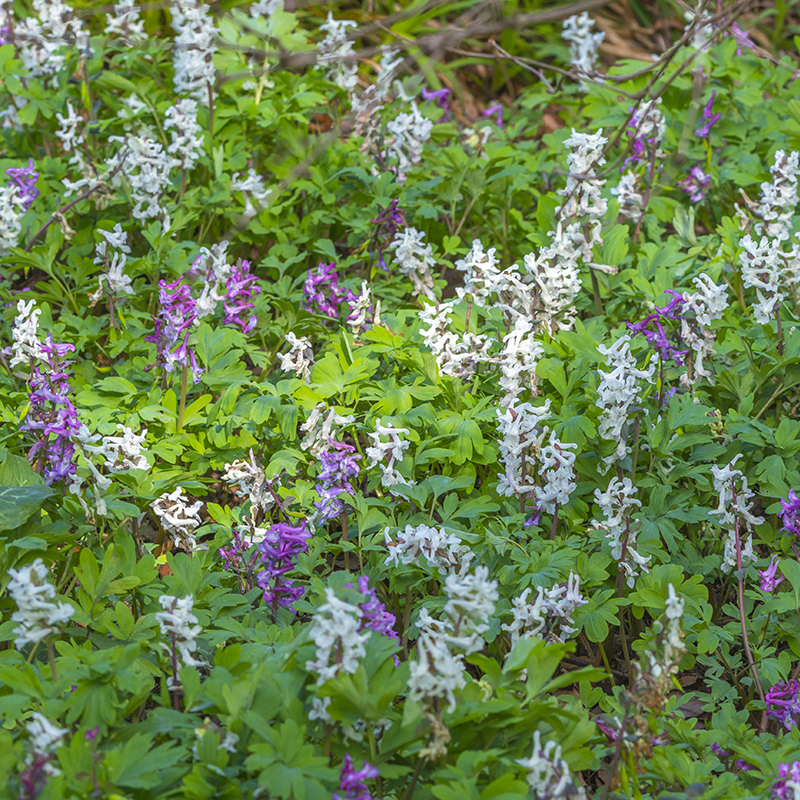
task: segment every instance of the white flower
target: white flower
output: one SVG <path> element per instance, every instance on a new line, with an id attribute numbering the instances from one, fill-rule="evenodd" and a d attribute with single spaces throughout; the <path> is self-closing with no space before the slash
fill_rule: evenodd
<path id="1" fill-rule="evenodd" d="M 464 669 L 463 654 L 456 654 L 451 651 L 442 625 L 428 616 L 427 611 L 423 608 L 417 625 L 422 629 L 416 645 L 417 655 L 416 660 L 409 663 L 409 699 L 415 702 L 435 700 L 447 701 L 449 712 L 455 710 L 457 703 L 455 693 L 466 685 L 463 675 Z"/>
<path id="2" fill-rule="evenodd" d="M 505 471 L 499 478 L 497 490 L 499 494 L 508 497 L 532 492 L 536 486 L 530 469 L 526 475 L 524 457 L 526 452 L 531 453 L 533 448 L 537 447 L 544 435 L 544 431 L 540 426 L 541 422 L 550 412 L 550 400 L 542 406 L 536 408 L 529 403 L 524 403 L 497 410 L 500 439 L 499 444 L 501 458 Z"/>
<path id="3" fill-rule="evenodd" d="M 606 532 L 606 538 L 610 541 L 612 557 L 618 561 L 618 569 L 624 572 L 628 587 L 633 587 L 640 571 L 649 572 L 648 564 L 651 558 L 641 556 L 636 549 L 637 526 L 632 524 L 631 515 L 634 508 L 641 508 L 642 503 L 634 497 L 636 490 L 629 477 L 622 479 L 613 477 L 606 491 L 595 490 L 595 499 L 605 516 L 605 521 L 592 523 L 593 527 Z"/>
<path id="4" fill-rule="evenodd" d="M 390 534 L 390 528 L 384 528 L 384 535 L 389 553 L 384 563 L 396 565 L 420 564 L 419 557 L 424 556 L 430 568 L 436 570 L 443 575 L 457 571 L 462 572 L 467 570 L 474 555 L 468 546 L 463 545 L 455 534 L 448 533 L 443 529 L 421 524 L 417 526 L 408 525 L 394 534 Z"/>
<path id="5" fill-rule="evenodd" d="M 183 487 L 179 487 L 171 493 L 164 493 L 152 503 L 152 507 L 165 531 L 173 535 L 177 545 L 182 547 L 188 552 L 192 552 L 197 546 L 193 531 L 202 523 L 199 512 L 203 505 L 202 500 L 189 505 L 183 494 Z"/>
<path id="6" fill-rule="evenodd" d="M 624 219 L 628 219 L 637 222 L 641 218 L 643 211 L 643 195 L 638 191 L 639 185 L 639 176 L 629 170 L 620 179 L 618 185 L 609 191 L 618 198 L 620 209 L 620 216 Z"/>
<path id="7" fill-rule="evenodd" d="M 59 128 L 56 132 L 56 136 L 62 141 L 62 145 L 65 151 L 73 151 L 78 143 L 76 140 L 79 128 L 83 123 L 83 118 L 75 112 L 72 105 L 72 101 L 68 98 L 67 103 L 67 114 L 65 115 L 56 112 L 56 117 L 59 123 Z"/>
<path id="8" fill-rule="evenodd" d="M 435 259 L 433 255 L 431 244 L 423 244 L 425 234 L 413 228 L 404 228 L 402 232 L 398 231 L 388 249 L 395 251 L 395 259 L 401 273 L 412 279 L 415 295 L 423 294 L 431 299 L 435 299 L 433 278 L 430 272 L 431 267 L 435 266 Z"/>
<path id="9" fill-rule="evenodd" d="M 726 573 L 739 568 L 736 553 L 737 531 L 740 544 L 742 569 L 747 562 L 757 560 L 752 548 L 752 535 L 746 541 L 744 537 L 753 526 L 764 523 L 763 517 L 757 517 L 752 514 L 754 492 L 748 487 L 747 479 L 740 470 L 734 468 L 737 461 L 743 456 L 740 452 L 733 460 L 723 467 L 711 466 L 715 490 L 719 495 L 718 508 L 709 511 L 709 515 L 719 517 L 719 525 L 727 534 L 722 567 L 722 571 Z"/>
<path id="10" fill-rule="evenodd" d="M 105 33 L 109 35 L 119 35 L 129 46 L 145 41 L 147 35 L 144 29 L 144 23 L 140 16 L 140 11 L 134 0 L 119 0 L 114 5 L 112 14 L 106 17 Z"/>
<path id="11" fill-rule="evenodd" d="M 302 450 L 309 450 L 314 457 L 318 457 L 324 451 L 328 449 L 330 439 L 338 438 L 335 426 L 352 424 L 355 420 L 355 416 L 351 415 L 344 416 L 337 413 L 332 409 L 328 409 L 323 401 L 313 409 L 307 421 L 299 427 L 306 434 L 300 445 Z"/>
<path id="12" fill-rule="evenodd" d="M 354 55 L 353 42 L 347 40 L 347 27 L 357 27 L 357 22 L 350 20 L 335 20 L 329 10 L 326 23 L 320 26 L 320 30 L 325 31 L 326 35 L 318 47 L 318 63 L 326 67 L 326 78 L 341 88 L 350 91 L 356 86 L 358 65 L 355 59 L 345 64 L 344 59 Z"/>
<path id="13" fill-rule="evenodd" d="M 155 614 L 155 619 L 159 624 L 161 634 L 168 640 L 160 644 L 166 655 L 171 655 L 174 647 L 182 665 L 193 667 L 205 666 L 207 662 L 193 655 L 197 649 L 197 637 L 202 631 L 197 618 L 193 613 L 193 597 L 191 594 L 180 598 L 173 596 L 163 595 L 158 598 L 163 611 Z M 168 687 L 172 688 L 178 676 L 168 679 Z"/>
<path id="14" fill-rule="evenodd" d="M 32 752 L 26 757 L 25 763 L 31 765 L 37 757 L 42 758 L 51 757 L 62 743 L 63 738 L 70 732 L 68 728 L 59 728 L 39 712 L 34 712 L 25 727 L 28 734 Z M 49 776 L 58 776 L 61 772 L 49 763 L 50 759 L 43 766 L 44 773 Z"/>
<path id="15" fill-rule="evenodd" d="M 109 142 L 118 142 L 124 146 L 120 153 L 126 152 L 124 166 L 113 178 L 113 185 L 120 186 L 126 179 L 129 185 L 134 206 L 130 214 L 136 219 L 143 220 L 167 216 L 167 211 L 160 201 L 165 190 L 171 185 L 170 174 L 172 159 L 159 143 L 150 138 L 109 136 Z"/>
<path id="16" fill-rule="evenodd" d="M 290 350 L 283 354 L 278 355 L 281 365 L 282 370 L 295 372 L 298 376 L 302 376 L 303 380 L 308 381 L 310 376 L 310 369 L 314 362 L 313 350 L 309 337 L 296 337 L 294 333 L 290 331 L 286 335 L 286 340 L 290 345 Z"/>
<path id="17" fill-rule="evenodd" d="M 228 484 L 238 484 L 241 490 L 248 494 L 252 506 L 251 515 L 255 509 L 268 510 L 275 502 L 273 495 L 270 491 L 264 470 L 257 461 L 251 448 L 249 455 L 249 461 L 238 460 L 225 465 L 225 472 L 222 477 Z"/>
<path id="18" fill-rule="evenodd" d="M 596 404 L 601 409 L 599 431 L 599 437 L 616 442 L 616 450 L 612 455 L 603 459 L 606 471 L 613 464 L 625 458 L 631 452 L 628 443 L 628 418 L 633 406 L 640 401 L 640 385 L 642 381 L 651 381 L 654 375 L 655 365 L 651 364 L 647 370 L 641 370 L 637 368 L 636 360 L 630 352 L 630 334 L 625 334 L 609 347 L 602 345 L 598 347 L 599 352 L 606 357 L 606 365 L 610 368 L 609 372 L 599 371 L 598 399 Z"/>
<path id="19" fill-rule="evenodd" d="M 473 640 L 463 646 L 466 653 L 474 652 L 482 648 L 483 644 L 478 635 L 486 632 L 489 628 L 487 621 L 493 614 L 498 599 L 497 582 L 488 580 L 488 567 L 478 566 L 473 574 L 462 572 L 451 572 L 445 579 L 444 593 L 449 597 L 443 613 L 454 621 L 465 618 L 467 623 L 459 626 L 459 635 Z"/>
<path id="20" fill-rule="evenodd" d="M 21 624 L 13 630 L 16 636 L 15 645 L 19 649 L 30 643 L 35 643 L 56 632 L 59 626 L 67 623 L 73 615 L 73 608 L 69 604 L 52 602 L 56 599 L 56 590 L 49 582 L 49 571 L 40 557 L 34 562 L 17 570 L 13 569 L 8 570 L 9 580 L 7 591 L 16 604 L 18 610 L 12 614 L 11 619 Z"/>
<path id="21" fill-rule="evenodd" d="M 131 469 L 140 470 L 148 470 L 149 466 L 145 456 L 148 451 L 142 447 L 146 437 L 146 428 L 138 436 L 129 428 L 119 423 L 116 428 L 123 433 L 119 436 L 102 436 L 102 443 L 98 446 L 83 443 L 83 448 L 104 458 L 106 469 L 112 473 L 124 472 Z"/>
<path id="22" fill-rule="evenodd" d="M 245 204 L 244 215 L 248 217 L 254 217 L 265 205 L 268 198 L 272 193 L 272 189 L 266 189 L 264 178 L 257 174 L 253 168 L 249 168 L 245 177 L 240 177 L 241 173 L 234 173 L 232 177 L 231 186 L 231 192 L 242 192 L 245 199 Z M 254 199 L 258 205 L 258 210 L 253 203 Z"/>
<path id="23" fill-rule="evenodd" d="M 255 18 L 262 17 L 268 19 L 275 11 L 283 8 L 284 0 L 257 0 L 252 3 L 249 10 L 251 17 Z"/>
<path id="24" fill-rule="evenodd" d="M 12 345 L 13 353 L 10 363 L 11 367 L 21 364 L 28 364 L 32 360 L 42 360 L 44 356 L 38 336 L 38 321 L 42 311 L 35 307 L 35 300 L 25 301 L 20 299 L 17 303 L 17 313 L 12 331 L 13 344 Z"/>
<path id="25" fill-rule="evenodd" d="M 585 11 L 579 16 L 572 15 L 562 23 L 562 38 L 569 43 L 570 59 L 573 67 L 583 72 L 593 73 L 599 47 L 604 39 L 604 32 L 591 33 L 595 23 Z"/>
<path id="26" fill-rule="evenodd" d="M 528 316 L 516 315 L 513 326 L 509 332 L 503 339 L 503 350 L 500 357 L 500 362 L 502 373 L 499 383 L 504 392 L 500 405 L 504 407 L 513 406 L 526 386 L 533 394 L 535 384 L 536 366 L 544 351 L 542 345 L 534 339 L 534 324 Z"/>
<path id="27" fill-rule="evenodd" d="M 409 429 L 383 425 L 378 417 L 375 421 L 375 432 L 367 434 L 373 441 L 373 446 L 366 448 L 366 455 L 370 460 L 369 469 L 379 465 L 382 472 L 382 485 L 387 488 L 398 484 L 412 485 L 416 482 L 406 480 L 396 468 L 397 462 L 401 462 L 411 443 L 407 440 L 402 440 L 400 434 L 409 434 Z M 382 437 L 388 437 L 388 442 L 383 442 Z"/>
<path id="28" fill-rule="evenodd" d="M 371 629 L 367 628 L 359 634 L 359 629 L 363 612 L 358 606 L 354 606 L 339 599 L 330 587 L 326 591 L 326 603 L 319 607 L 313 618 L 310 635 L 317 648 L 315 661 L 306 661 L 305 670 L 318 673 L 317 685 L 321 685 L 341 672 L 352 674 L 358 669 L 360 661 L 366 653 L 365 644 L 371 634 Z"/>
<path id="29" fill-rule="evenodd" d="M 422 115 L 414 102 L 411 102 L 411 113 L 399 114 L 396 118 L 386 124 L 386 129 L 389 134 L 382 157 L 386 161 L 397 160 L 396 168 L 398 181 L 403 183 L 409 169 L 421 160 L 424 144 L 429 139 L 433 123 Z"/>
<path id="30" fill-rule="evenodd" d="M 774 238 L 781 242 L 790 239 L 791 220 L 798 202 L 798 176 L 800 172 L 800 153 L 793 151 L 787 155 L 782 149 L 775 153 L 774 162 L 770 169 L 773 176 L 772 182 L 761 183 L 761 198 L 755 214 L 761 219 L 754 226 L 756 234 Z"/>
<path id="31" fill-rule="evenodd" d="M 197 121 L 197 101 L 190 98 L 182 98 L 166 110 L 163 126 L 165 130 L 171 130 L 171 142 L 166 151 L 173 156 L 175 166 L 190 171 L 204 151 L 204 140 L 202 130 Z"/>
<path id="32" fill-rule="evenodd" d="M 569 218 L 588 216 L 593 220 L 595 225 L 599 225 L 599 218 L 603 216 L 607 209 L 607 201 L 599 194 L 605 182 L 596 177 L 595 168 L 604 165 L 603 147 L 609 142 L 602 134 L 602 128 L 593 134 L 578 132 L 573 128 L 571 136 L 564 141 L 564 145 L 570 150 L 567 157 L 569 172 L 565 188 L 558 192 L 566 199 L 561 208 L 562 215 Z"/>
<path id="33" fill-rule="evenodd" d="M 535 800 L 586 800 L 585 790 L 576 786 L 572 778 L 568 765 L 561 757 L 561 746 L 549 740 L 543 748 L 541 744 L 540 731 L 536 730 L 533 735 L 533 751 L 531 757 L 527 759 L 518 759 L 517 763 L 528 771 L 528 782 L 532 790 Z"/>
<path id="34" fill-rule="evenodd" d="M 784 255 L 780 247 L 779 241 L 764 237 L 757 243 L 747 234 L 739 241 L 744 250 L 740 257 L 742 268 L 741 273 L 743 282 L 746 287 L 755 288 L 758 302 L 753 308 L 755 319 L 761 324 L 768 324 L 784 299 L 781 285 L 785 266 Z"/>
<path id="35" fill-rule="evenodd" d="M 215 72 L 213 62 L 213 56 L 217 49 L 215 41 L 219 33 L 210 15 L 208 6 L 195 0 L 178 0 L 171 6 L 172 18 L 172 26 L 176 33 L 174 41 L 174 84 L 176 93 L 190 95 L 202 105 L 207 105 L 215 83 Z"/>
<path id="36" fill-rule="evenodd" d="M 681 383 L 687 386 L 693 385 L 704 377 L 712 378 L 713 374 L 706 367 L 706 361 L 712 353 L 716 335 L 709 327 L 712 321 L 720 319 L 728 305 L 727 287 L 723 284 L 718 286 L 704 273 L 692 280 L 698 290 L 694 293 L 682 295 L 684 302 L 681 312 L 681 339 L 694 353 L 692 378 L 687 374 L 681 375 Z"/>
<path id="37" fill-rule="evenodd" d="M 574 467 L 576 455 L 567 451 L 578 448 L 575 443 L 562 443 L 556 437 L 555 432 L 551 430 L 548 444 L 541 448 L 539 475 L 543 481 L 543 486 L 535 486 L 534 493 L 538 506 L 544 511 L 551 514 L 555 513 L 557 507 L 565 504 L 576 487 Z"/>
<path id="38" fill-rule="evenodd" d="M 21 189 L 17 184 L 10 182 L 0 188 L 0 255 L 6 255 L 11 247 L 15 247 L 19 244 L 19 240 L 22 230 L 22 220 L 27 211 L 21 195 Z"/>
<path id="39" fill-rule="evenodd" d="M 484 247 L 480 239 L 475 239 L 466 257 L 455 262 L 455 268 L 465 273 L 464 278 L 464 292 L 471 294 L 475 303 L 480 306 L 485 307 L 491 295 L 501 293 L 503 286 L 502 272 L 498 268 L 499 260 L 496 256 L 496 248 L 492 247 L 488 251 L 484 251 Z"/>
<path id="40" fill-rule="evenodd" d="M 372 293 L 368 282 L 363 279 L 360 294 L 350 304 L 350 312 L 347 318 L 347 324 L 352 328 L 354 336 L 358 336 L 362 328 L 366 323 L 368 315 L 371 309 Z"/>
<path id="41" fill-rule="evenodd" d="M 706 20 L 711 19 L 708 12 L 705 8 L 701 10 L 689 9 L 684 13 L 684 18 L 687 23 L 684 28 L 684 33 L 691 31 L 692 35 L 690 42 L 691 47 L 699 50 L 703 50 L 707 49 L 714 31 L 712 24 L 706 24 Z"/>
<path id="42" fill-rule="evenodd" d="M 127 243 L 127 235 L 122 229 L 118 222 L 112 231 L 97 229 L 103 239 L 96 246 L 94 263 L 104 265 L 106 269 L 99 279 L 99 287 L 96 293 L 92 297 L 92 305 L 98 301 L 102 295 L 104 282 L 106 283 L 108 294 L 112 297 L 116 297 L 126 294 L 133 294 L 131 279 L 124 272 L 128 255 L 131 251 Z M 109 251 L 110 246 L 113 250 Z"/>

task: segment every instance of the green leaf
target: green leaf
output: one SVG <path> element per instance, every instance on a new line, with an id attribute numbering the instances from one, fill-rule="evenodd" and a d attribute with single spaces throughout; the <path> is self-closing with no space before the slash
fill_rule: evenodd
<path id="1" fill-rule="evenodd" d="M 49 487 L 44 485 L 8 486 L 2 485 L 0 489 L 0 531 L 13 530 L 21 525 L 40 509 L 45 500 L 56 493 Z"/>

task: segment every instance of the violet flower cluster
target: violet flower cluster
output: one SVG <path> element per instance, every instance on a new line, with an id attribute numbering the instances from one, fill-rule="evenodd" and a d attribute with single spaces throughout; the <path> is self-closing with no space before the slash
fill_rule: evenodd
<path id="1" fill-rule="evenodd" d="M 773 785 L 773 800 L 795 800 L 800 792 L 800 761 L 795 761 L 792 763 L 781 763 L 778 767 L 778 778 Z"/>
<path id="2" fill-rule="evenodd" d="M 432 99 L 436 105 L 443 110 L 442 121 L 446 121 L 450 115 L 450 108 L 449 101 L 450 89 L 444 88 L 438 90 L 430 91 L 424 86 L 421 93 L 423 99 L 429 103 Z"/>
<path id="3" fill-rule="evenodd" d="M 357 478 L 361 469 L 356 462 L 361 459 L 360 455 L 355 454 L 355 446 L 329 439 L 329 446 L 320 453 L 321 470 L 317 477 L 316 491 L 320 498 L 315 504 L 321 519 L 325 521 L 338 517 L 344 511 L 344 502 L 339 496 L 344 493 L 354 494 L 355 490 L 351 483 L 351 479 Z"/>
<path id="4" fill-rule="evenodd" d="M 765 570 L 758 570 L 760 577 L 760 588 L 766 592 L 772 592 L 785 580 L 783 575 L 777 577 L 779 564 L 777 555 L 773 555 L 769 565 Z"/>
<path id="5" fill-rule="evenodd" d="M 787 499 L 781 499 L 781 510 L 780 514 L 783 522 L 783 531 L 793 534 L 800 538 L 800 498 L 793 489 L 790 488 Z"/>
<path id="6" fill-rule="evenodd" d="M 704 107 L 701 122 L 701 127 L 695 130 L 695 136 L 701 139 L 707 140 L 710 135 L 710 129 L 721 117 L 720 113 L 712 114 L 712 106 L 716 96 L 716 91 L 714 90 L 711 97 L 708 102 Z"/>
<path id="7" fill-rule="evenodd" d="M 352 291 L 339 287 L 338 278 L 334 262 L 327 265 L 320 263 L 316 270 L 309 270 L 304 287 L 306 310 L 322 314 L 338 320 L 340 304 L 344 302 L 350 303 L 356 299 Z"/>
<path id="8" fill-rule="evenodd" d="M 698 203 L 704 200 L 711 182 L 711 176 L 703 171 L 699 165 L 695 165 L 690 171 L 688 178 L 677 183 L 679 187 L 689 194 L 689 198 L 692 203 Z"/>
<path id="9" fill-rule="evenodd" d="M 191 330 L 197 319 L 197 304 L 192 296 L 192 288 L 180 278 L 171 284 L 162 279 L 159 283 L 160 316 L 154 318 L 154 333 L 145 337 L 146 341 L 154 342 L 157 347 L 157 359 L 147 369 L 158 366 L 171 373 L 178 366 L 183 367 L 190 366 L 194 383 L 198 382 L 203 370 L 198 366 L 194 351 L 187 346 Z"/>
<path id="10" fill-rule="evenodd" d="M 374 800 L 365 782 L 379 777 L 379 769 L 365 762 L 361 770 L 355 770 L 352 759 L 349 754 L 344 754 L 343 767 L 340 774 L 339 792 L 333 792 L 333 800 Z"/>
<path id="11" fill-rule="evenodd" d="M 356 587 L 366 600 L 358 605 L 363 613 L 360 621 L 359 633 L 368 628 L 374 632 L 399 642 L 401 637 L 395 632 L 396 616 L 387 610 L 384 603 L 379 600 L 375 587 L 369 587 L 369 577 L 364 575 L 358 578 Z M 352 584 L 348 584 L 348 588 L 352 588 Z"/>
<path id="12" fill-rule="evenodd" d="M 33 365 L 29 384 L 31 391 L 29 396 L 30 410 L 20 430 L 38 432 L 39 439 L 29 450 L 28 459 L 33 465 L 39 460 L 45 482 L 51 484 L 77 471 L 73 461 L 75 446 L 73 439 L 78 433 L 81 427 L 77 412 L 69 397 L 70 388 L 69 377 L 65 369 L 70 362 L 60 361 L 66 354 L 75 350 L 74 345 L 53 343 L 52 336 L 48 335 L 47 343 L 40 343 L 41 354 L 48 364 L 43 370 L 39 364 Z"/>
<path id="13" fill-rule="evenodd" d="M 298 556 L 308 550 L 307 540 L 311 535 L 306 526 L 306 521 L 302 520 L 298 526 L 292 526 L 287 523 L 277 523 L 267 530 L 264 541 L 258 546 L 264 568 L 259 574 L 257 580 L 258 585 L 263 591 L 263 599 L 275 609 L 279 606 L 288 608 L 305 593 L 302 586 L 295 586 L 293 580 L 284 578 L 285 574 L 295 567 Z"/>
<path id="14" fill-rule="evenodd" d="M 800 691 L 800 684 L 796 679 L 785 682 L 781 682 L 772 687 L 766 695 L 767 714 L 776 719 L 788 730 L 800 723 L 800 699 L 798 695 Z"/>
<path id="15" fill-rule="evenodd" d="M 260 293 L 261 289 L 255 284 L 258 278 L 250 273 L 250 262 L 246 260 L 240 260 L 233 269 L 225 284 L 227 292 L 223 302 L 224 312 L 224 323 L 239 325 L 245 335 L 253 330 L 257 323 L 257 317 L 254 313 L 245 319 L 244 316 L 248 310 L 254 308 L 254 303 L 250 301 L 254 295 Z"/>
<path id="16" fill-rule="evenodd" d="M 654 313 L 637 323 L 626 322 L 627 327 L 634 335 L 643 334 L 649 344 L 659 355 L 663 363 L 673 360 L 676 366 L 681 366 L 689 350 L 678 350 L 679 341 L 671 342 L 661 323 L 662 320 L 674 320 L 680 316 L 683 305 L 685 301 L 681 294 L 673 290 L 666 290 L 672 297 L 667 306 L 656 308 Z"/>
<path id="17" fill-rule="evenodd" d="M 30 159 L 28 167 L 14 168 L 10 168 L 6 170 L 6 174 L 18 188 L 16 195 L 18 201 L 25 211 L 29 209 L 33 202 L 39 195 L 39 190 L 35 188 L 39 175 L 34 166 L 34 162 Z"/>

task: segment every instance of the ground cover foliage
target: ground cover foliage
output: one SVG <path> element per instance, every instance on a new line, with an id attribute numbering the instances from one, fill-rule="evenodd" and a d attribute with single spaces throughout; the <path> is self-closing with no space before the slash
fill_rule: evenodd
<path id="1" fill-rule="evenodd" d="M 639 45 L 593 2 L 551 9 L 523 3 L 213 4 L 78 6 L 2 2 L 2 134 L 0 204 L 3 303 L 0 411 L 0 798 L 420 798 L 799 797 L 800 475 L 797 196 L 800 102 L 785 6 L 754 14 L 752 4 L 661 7 L 661 26 L 642 3 L 626 5 Z"/>

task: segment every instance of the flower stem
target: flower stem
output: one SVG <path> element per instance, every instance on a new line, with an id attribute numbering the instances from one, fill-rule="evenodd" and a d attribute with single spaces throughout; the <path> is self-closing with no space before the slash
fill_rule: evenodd
<path id="1" fill-rule="evenodd" d="M 188 376 L 188 364 L 184 364 L 182 374 L 177 426 L 177 431 L 178 433 L 182 432 L 185 411 Z"/>

